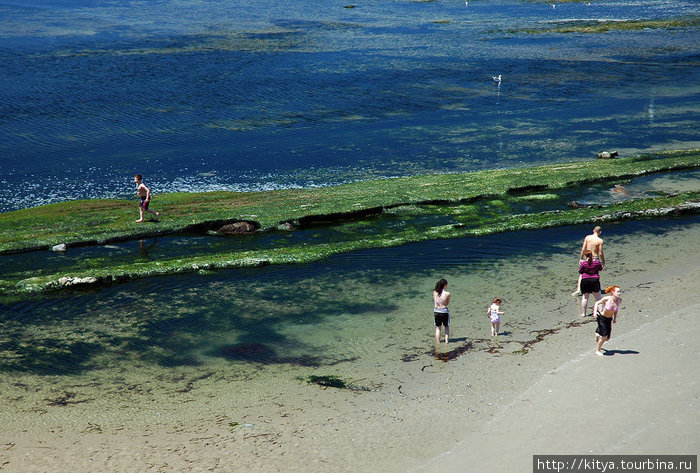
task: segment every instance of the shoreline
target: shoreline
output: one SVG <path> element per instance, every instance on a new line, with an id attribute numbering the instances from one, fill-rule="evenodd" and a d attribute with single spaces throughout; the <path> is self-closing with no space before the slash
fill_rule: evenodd
<path id="1" fill-rule="evenodd" d="M 697 447 L 697 418 L 680 403 L 698 392 L 694 336 L 699 328 L 697 288 L 700 284 L 694 225 L 678 243 L 675 234 L 644 241 L 643 236 L 607 235 L 606 254 L 611 269 L 604 281 L 623 286 L 623 306 L 608 349 L 620 352 L 602 359 L 593 355 L 593 320 L 579 325 L 572 298 L 562 289 L 549 297 L 536 285 L 517 308 L 506 305 L 506 328 L 523 322 L 530 332 L 541 327 L 516 314 L 537 314 L 544 302 L 547 311 L 562 312 L 553 327 L 560 327 L 522 355 L 505 348 L 493 353 L 476 349 L 448 361 L 426 354 L 406 362 L 389 359 L 394 355 L 384 344 L 414 344 L 402 332 L 415 332 L 423 347 L 430 346 L 430 326 L 399 326 L 393 338 L 369 349 L 378 352 L 372 359 L 348 366 L 348 375 L 368 384 L 378 379 L 364 379 L 367 364 L 379 363 L 381 390 L 362 392 L 318 387 L 279 375 L 274 383 L 252 377 L 234 390 L 237 380 L 214 371 L 208 384 L 192 379 L 171 395 L 156 392 L 161 382 L 138 384 L 128 377 L 118 394 L 83 398 L 78 385 L 98 382 L 89 376 L 68 386 L 37 395 L 39 401 L 50 393 L 54 406 L 39 405 L 18 395 L 34 388 L 3 382 L 2 424 L 7 430 L 0 434 L 0 471 L 20 472 L 31 471 L 211 471 L 292 472 L 469 471 L 524 471 L 531 471 L 532 453 L 691 453 Z M 600 425 L 591 418 L 592 396 L 607 387 L 619 403 L 602 439 L 593 441 Z M 455 331 L 450 350 L 466 344 L 475 336 L 457 317 L 483 297 L 483 287 L 473 285 L 470 296 L 455 299 Z M 673 452 L 640 449 L 657 441 L 658 446 L 675 445 Z M 604 387 L 592 382 L 601 364 L 605 362 Z M 556 277 L 556 282 L 574 283 L 573 273 Z M 674 381 L 673 390 L 662 390 L 668 380 Z M 554 447 L 541 451 L 537 440 Z M 657 337 L 657 326 L 666 329 L 663 338 Z M 659 384 L 650 390 L 645 384 L 651 379 Z M 47 382 L 65 383 L 58 377 L 48 377 Z M 506 347 L 517 341 L 502 337 Z M 650 266 L 649 251 L 657 251 Z M 352 345 L 342 347 L 350 357 Z M 639 450 L 630 449 L 639 438 Z M 687 379 L 686 389 L 678 383 Z"/>
<path id="2" fill-rule="evenodd" d="M 552 367 L 529 387 L 519 394 L 492 419 L 464 436 L 455 447 L 409 471 L 413 473 L 433 471 L 456 472 L 504 471 L 531 472 L 533 455 L 645 455 L 662 454 L 693 455 L 700 451 L 700 422 L 696 414 L 700 389 L 697 341 L 700 337 L 700 297 L 691 294 L 700 282 L 700 270 L 652 284 L 641 290 L 627 291 L 627 297 L 649 298 L 649 313 L 666 312 L 662 317 L 647 321 L 629 331 L 621 324 L 613 328 L 613 338 L 607 344 L 604 358 L 593 357 L 592 329 L 588 347 L 577 344 L 578 355 Z M 627 312 L 642 312 L 644 303 L 626 304 Z"/>

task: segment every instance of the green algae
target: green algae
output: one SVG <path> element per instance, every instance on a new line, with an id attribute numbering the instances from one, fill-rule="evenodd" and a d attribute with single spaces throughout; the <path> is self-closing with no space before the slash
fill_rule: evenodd
<path id="1" fill-rule="evenodd" d="M 323 375 L 319 376 L 313 375 L 309 375 L 306 381 L 310 384 L 316 384 L 320 386 L 327 387 L 332 387 L 340 389 L 344 389 L 348 388 L 347 383 L 341 378 L 337 376 L 333 375 Z"/>
<path id="2" fill-rule="evenodd" d="M 129 201 L 107 200 L 69 202 L 0 214 L 0 247 L 7 251 L 27 250 L 64 242 L 74 245 L 142 238 L 146 235 L 171 234 L 214 228 L 229 221 L 256 220 L 265 231 L 274 232 L 286 222 L 294 228 L 311 228 L 308 239 L 283 246 L 274 244 L 261 248 L 217 252 L 201 255 L 184 254 L 160 260 L 115 261 L 104 257 L 87 259 L 60 270 L 46 268 L 31 274 L 19 272 L 0 280 L 0 292 L 6 296 L 28 294 L 75 285 L 102 284 L 153 276 L 275 264 L 308 263 L 336 254 L 366 248 L 381 248 L 434 239 L 457 238 L 495 233 L 582 223 L 653 217 L 670 213 L 685 205 L 684 212 L 698 212 L 697 208 L 689 204 L 700 198 L 697 192 L 632 200 L 605 207 L 571 209 L 557 203 L 561 193 L 574 186 L 604 180 L 619 180 L 651 173 L 700 167 L 700 150 L 667 152 L 645 157 L 580 162 L 525 168 L 380 180 L 319 189 L 245 193 L 168 194 L 157 196 L 158 209 L 163 211 L 162 222 L 133 223 L 135 205 Z"/>
<path id="3" fill-rule="evenodd" d="M 136 201 L 107 199 L 64 202 L 0 214 L 0 253 L 45 249 L 62 242 L 70 246 L 108 243 L 149 237 L 215 229 L 226 223 L 245 220 L 258 222 L 262 230 L 272 230 L 286 222 L 297 223 L 304 220 L 337 219 L 358 212 L 381 213 L 384 209 L 421 204 L 467 203 L 478 199 L 503 197 L 530 192 L 537 194 L 559 190 L 578 184 L 584 184 L 612 178 L 623 179 L 657 172 L 700 167 L 700 149 L 685 151 L 671 151 L 648 156 L 609 160 L 591 160 L 553 165 L 462 173 L 418 176 L 367 181 L 331 187 L 243 193 L 239 192 L 176 193 L 156 195 L 152 207 L 162 212 L 161 222 L 134 223 L 137 212 Z"/>
<path id="4" fill-rule="evenodd" d="M 62 288 L 70 284 L 70 280 L 90 279 L 83 284 L 110 283 L 146 277 L 211 270 L 249 267 L 274 264 L 311 263 L 336 254 L 366 248 L 381 248 L 434 239 L 456 238 L 485 235 L 493 233 L 547 228 L 565 225 L 595 222 L 601 223 L 636 218 L 647 218 L 677 212 L 681 205 L 700 200 L 700 193 L 687 193 L 675 196 L 643 199 L 616 204 L 605 208 L 562 210 L 516 215 L 505 218 L 501 215 L 476 221 L 427 227 L 414 225 L 395 228 L 382 234 L 361 236 L 337 242 L 321 242 L 312 245 L 304 244 L 280 248 L 271 248 L 264 250 L 231 252 L 226 254 L 177 258 L 172 260 L 107 266 L 91 270 L 75 270 L 25 279 L 19 282 L 1 281 L 2 288 L 10 294 L 32 293 Z M 688 212 L 700 212 L 700 206 L 690 206 Z"/>
<path id="5" fill-rule="evenodd" d="M 531 34 L 540 34 L 557 33 L 561 34 L 576 33 L 588 34 L 597 33 L 605 33 L 611 31 L 636 31 L 650 29 L 672 29 L 697 28 L 700 24 L 700 17 L 692 16 L 672 19 L 651 19 L 629 20 L 582 20 L 553 23 L 544 28 L 520 30 L 510 30 L 509 33 L 514 33 L 523 32 Z"/>

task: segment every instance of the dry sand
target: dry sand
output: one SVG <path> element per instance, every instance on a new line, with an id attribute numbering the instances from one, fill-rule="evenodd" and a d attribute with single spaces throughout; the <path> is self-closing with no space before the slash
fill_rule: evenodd
<path id="1" fill-rule="evenodd" d="M 521 354 L 503 349 L 473 351 L 446 362 L 428 357 L 401 364 L 403 372 L 387 370 L 382 389 L 374 392 L 356 392 L 308 385 L 283 378 L 274 386 L 250 383 L 250 389 L 231 399 L 205 387 L 193 390 L 187 396 L 148 402 L 126 391 L 121 402 L 94 401 L 33 410 L 8 397 L 3 398 L 0 439 L 0 470 L 11 472 L 167 472 L 171 471 L 272 472 L 438 472 L 532 472 L 532 454 L 698 454 L 700 443 L 699 402 L 700 263 L 693 243 L 650 265 L 641 260 L 615 276 L 624 291 L 622 309 L 605 357 L 594 357 L 594 325 L 591 318 L 572 317 Z"/>
<path id="2" fill-rule="evenodd" d="M 613 327 L 613 337 L 604 358 L 592 356 L 590 333 L 588 346 L 577 346 L 581 353 L 570 360 L 555 366 L 528 388 L 514 395 L 511 403 L 503 408 L 494 418 L 466 434 L 456 447 L 410 471 L 419 472 L 521 472 L 532 471 L 532 454 L 627 455 L 681 454 L 696 455 L 700 450 L 700 353 L 700 305 L 698 294 L 700 272 L 696 272 L 656 282 L 643 291 L 628 291 L 627 298 L 636 300 L 625 305 L 632 315 L 645 311 L 661 315 L 630 331 L 625 331 L 623 322 Z"/>

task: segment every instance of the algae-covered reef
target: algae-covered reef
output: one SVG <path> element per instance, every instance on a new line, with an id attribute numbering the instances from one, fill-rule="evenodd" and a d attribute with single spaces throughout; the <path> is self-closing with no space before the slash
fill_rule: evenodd
<path id="1" fill-rule="evenodd" d="M 53 245 L 64 243 L 70 247 L 104 244 L 149 237 L 182 234 L 183 240 L 197 235 L 229 243 L 225 250 L 208 242 L 196 250 L 150 258 L 131 257 L 119 260 L 105 256 L 82 258 L 68 265 L 0 273 L 0 290 L 7 295 L 30 293 L 78 284 L 105 283 L 141 277 L 268 264 L 310 262 L 338 253 L 364 248 L 386 247 L 439 238 L 453 238 L 524 229 L 533 229 L 572 224 L 654 216 L 677 212 L 698 212 L 698 192 L 693 191 L 675 195 L 648 195 L 607 206 L 568 207 L 566 199 L 570 189 L 600 182 L 615 183 L 638 176 L 668 171 L 700 169 L 700 150 L 660 152 L 654 155 L 606 160 L 592 160 L 543 166 L 375 180 L 333 187 L 246 193 L 221 192 L 164 194 L 156 196 L 152 206 L 162 212 L 161 222 L 134 223 L 138 214 L 135 201 L 117 200 L 96 200 L 67 202 L 0 214 L 0 258 L 22 258 L 15 253 L 37 249 L 47 250 Z M 259 230 L 255 236 L 218 236 L 210 232 L 224 224 L 238 221 L 253 222 Z"/>
<path id="2" fill-rule="evenodd" d="M 700 17 L 696 16 L 687 16 L 670 19 L 646 19 L 624 20 L 582 20 L 548 23 L 544 26 L 540 28 L 532 28 L 521 30 L 510 30 L 510 33 L 515 33 L 522 32 L 532 34 L 538 34 L 557 33 L 561 34 L 574 33 L 588 34 L 595 33 L 604 33 L 612 31 L 632 31 L 662 29 L 679 29 L 698 28 L 700 25 Z"/>

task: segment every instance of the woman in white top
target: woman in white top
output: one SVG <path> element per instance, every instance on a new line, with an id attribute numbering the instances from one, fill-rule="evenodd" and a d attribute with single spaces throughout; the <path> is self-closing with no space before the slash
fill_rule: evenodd
<path id="1" fill-rule="evenodd" d="M 438 281 L 433 292 L 434 308 L 434 314 L 436 330 L 435 331 L 436 343 L 440 343 L 441 326 L 444 325 L 445 329 L 444 330 L 445 343 L 449 343 L 449 314 L 448 305 L 450 301 L 450 293 L 445 290 L 448 284 L 447 280 L 443 278 Z"/>

